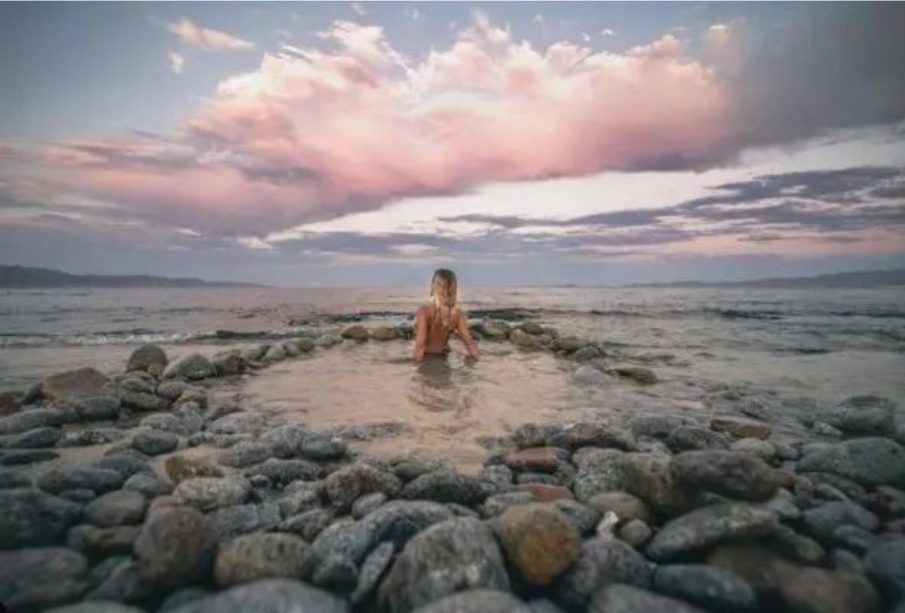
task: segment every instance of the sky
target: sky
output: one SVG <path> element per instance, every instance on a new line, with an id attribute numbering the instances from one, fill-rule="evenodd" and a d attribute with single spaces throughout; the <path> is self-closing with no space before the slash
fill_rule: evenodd
<path id="1" fill-rule="evenodd" d="M 447 3 L 319 2 L 301 3 L 30 3 L 0 2 L 0 262 L 91 273 L 187 276 L 283 285 L 418 285 L 438 266 L 455 268 L 463 282 L 481 285 L 614 284 L 791 276 L 905 266 L 905 3 L 579 3 L 563 2 Z"/>

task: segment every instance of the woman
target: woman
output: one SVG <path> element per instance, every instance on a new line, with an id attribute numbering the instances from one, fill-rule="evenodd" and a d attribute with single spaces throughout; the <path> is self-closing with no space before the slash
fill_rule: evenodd
<path id="1" fill-rule="evenodd" d="M 471 335 L 466 316 L 457 306 L 457 280 L 454 272 L 447 269 L 439 269 L 434 273 L 431 283 L 431 304 L 419 307 L 416 314 L 416 334 L 413 355 L 414 360 L 419 361 L 426 355 L 431 354 L 444 355 L 450 351 L 448 341 L 451 334 L 456 333 L 464 344 L 470 357 L 476 359 L 478 355 L 477 345 Z"/>

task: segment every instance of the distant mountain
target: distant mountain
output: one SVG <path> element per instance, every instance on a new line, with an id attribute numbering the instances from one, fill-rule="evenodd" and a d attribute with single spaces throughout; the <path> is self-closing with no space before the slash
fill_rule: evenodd
<path id="1" fill-rule="evenodd" d="M 658 284 L 634 284 L 628 287 L 704 287 L 771 288 L 863 288 L 905 285 L 905 269 L 862 271 L 854 272 L 826 274 L 807 277 L 768 278 L 745 281 L 731 282 L 707 282 L 687 281 Z"/>
<path id="2" fill-rule="evenodd" d="M 78 275 L 50 269 L 30 267 L 0 265 L 0 288 L 45 288 L 68 287 L 233 287 L 262 287 L 258 284 L 227 282 L 215 282 L 194 278 L 173 278 L 143 275 Z"/>

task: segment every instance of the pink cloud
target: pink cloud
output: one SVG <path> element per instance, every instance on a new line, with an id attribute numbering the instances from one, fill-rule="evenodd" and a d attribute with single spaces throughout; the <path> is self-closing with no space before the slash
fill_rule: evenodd
<path id="1" fill-rule="evenodd" d="M 178 223 L 225 233 L 264 232 L 312 218 L 324 218 L 380 205 L 392 198 L 463 191 L 484 182 L 588 175 L 610 169 L 640 168 L 668 164 L 690 166 L 712 159 L 738 138 L 732 97 L 708 65 L 685 56 L 680 40 L 670 35 L 620 54 L 600 52 L 562 41 L 542 50 L 518 41 L 480 15 L 452 46 L 416 62 L 394 50 L 379 27 L 340 22 L 322 36 L 333 51 L 290 48 L 284 53 L 265 55 L 258 70 L 224 80 L 202 111 L 186 119 L 182 133 L 169 143 L 119 141 L 87 147 L 64 143 L 48 152 L 48 158 L 61 172 L 58 180 L 70 188 L 139 208 L 150 217 L 178 216 Z M 183 19 L 179 35 L 211 45 L 211 33 Z"/>
<path id="2" fill-rule="evenodd" d="M 169 24 L 167 29 L 178 36 L 184 43 L 211 51 L 221 51 L 246 50 L 254 48 L 255 44 L 224 32 L 199 26 L 187 18 L 183 18 L 179 21 Z"/>

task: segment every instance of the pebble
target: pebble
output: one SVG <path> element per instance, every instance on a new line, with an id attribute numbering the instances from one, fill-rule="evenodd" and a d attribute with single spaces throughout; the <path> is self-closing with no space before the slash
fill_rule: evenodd
<path id="1" fill-rule="evenodd" d="M 554 506 L 540 503 L 529 503 L 511 506 L 500 515 L 497 530 L 500 542 L 508 560 L 528 582 L 538 585 L 548 585 L 579 557 L 581 549 L 581 539 L 578 531 L 570 520 Z"/>

